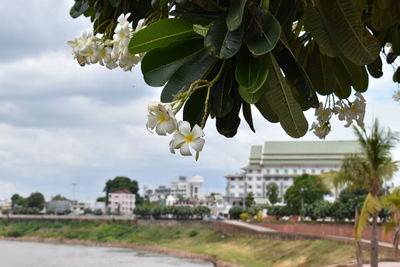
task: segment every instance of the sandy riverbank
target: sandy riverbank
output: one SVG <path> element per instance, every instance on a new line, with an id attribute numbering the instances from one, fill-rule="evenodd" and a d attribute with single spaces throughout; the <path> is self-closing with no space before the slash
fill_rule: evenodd
<path id="1" fill-rule="evenodd" d="M 244 267 L 243 265 L 235 264 L 219 260 L 213 257 L 208 255 L 198 254 L 187 251 L 155 245 L 144 245 L 132 244 L 113 242 L 96 242 L 84 240 L 74 239 L 52 238 L 28 237 L 0 237 L 0 240 L 14 241 L 37 242 L 49 243 L 62 244 L 72 244 L 90 246 L 106 247 L 125 248 L 136 250 L 152 252 L 165 254 L 171 256 L 180 258 L 195 259 L 201 260 L 213 263 L 217 267 Z"/>

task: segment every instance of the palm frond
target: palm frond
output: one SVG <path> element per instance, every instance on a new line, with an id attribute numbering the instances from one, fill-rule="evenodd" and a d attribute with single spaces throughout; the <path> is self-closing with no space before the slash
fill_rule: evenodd
<path id="1" fill-rule="evenodd" d="M 382 209 L 381 203 L 380 202 L 378 198 L 370 193 L 369 192 L 365 199 L 362 209 L 358 218 L 355 225 L 355 235 L 357 242 L 361 239 L 363 231 L 368 222 L 369 217 L 378 212 Z"/>

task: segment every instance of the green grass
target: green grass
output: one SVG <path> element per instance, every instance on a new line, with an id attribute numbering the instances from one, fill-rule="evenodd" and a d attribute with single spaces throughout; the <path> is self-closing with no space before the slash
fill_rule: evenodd
<path id="1" fill-rule="evenodd" d="M 51 237 L 69 239 L 79 239 L 100 242 L 112 242 L 131 243 L 147 245 L 157 245 L 190 251 L 196 253 L 211 255 L 222 260 L 251 267 L 282 266 L 322 266 L 337 263 L 345 263 L 353 259 L 355 254 L 353 246 L 346 245 L 331 241 L 319 240 L 307 240 L 283 241 L 244 237 L 228 237 L 205 226 L 184 225 L 171 227 L 163 226 L 139 225 L 133 225 L 114 223 L 107 224 L 92 222 L 71 222 L 67 223 L 49 222 L 10 222 L 0 221 L 0 236 L 11 237 L 23 237 L 28 236 L 46 238 Z"/>

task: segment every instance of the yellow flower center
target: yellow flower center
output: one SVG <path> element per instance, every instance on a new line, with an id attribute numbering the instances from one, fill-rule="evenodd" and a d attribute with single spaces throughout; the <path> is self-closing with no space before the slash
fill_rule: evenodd
<path id="1" fill-rule="evenodd" d="M 193 142 L 193 138 L 194 139 L 192 134 L 190 134 L 186 136 L 185 139 L 186 143 L 190 143 Z"/>
<path id="2" fill-rule="evenodd" d="M 159 117 L 159 122 L 161 123 L 166 121 L 166 118 L 164 114 L 160 114 Z"/>

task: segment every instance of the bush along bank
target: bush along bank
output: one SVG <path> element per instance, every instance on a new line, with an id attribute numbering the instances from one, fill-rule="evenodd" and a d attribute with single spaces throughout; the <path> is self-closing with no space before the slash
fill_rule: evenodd
<path id="1" fill-rule="evenodd" d="M 201 220 L 206 216 L 210 216 L 210 208 L 203 206 L 190 207 L 192 206 L 157 206 L 143 205 L 135 208 L 134 213 L 138 218 L 145 219 L 151 219 L 149 218 L 158 219 L 174 219 L 181 220 L 196 219 Z"/>

